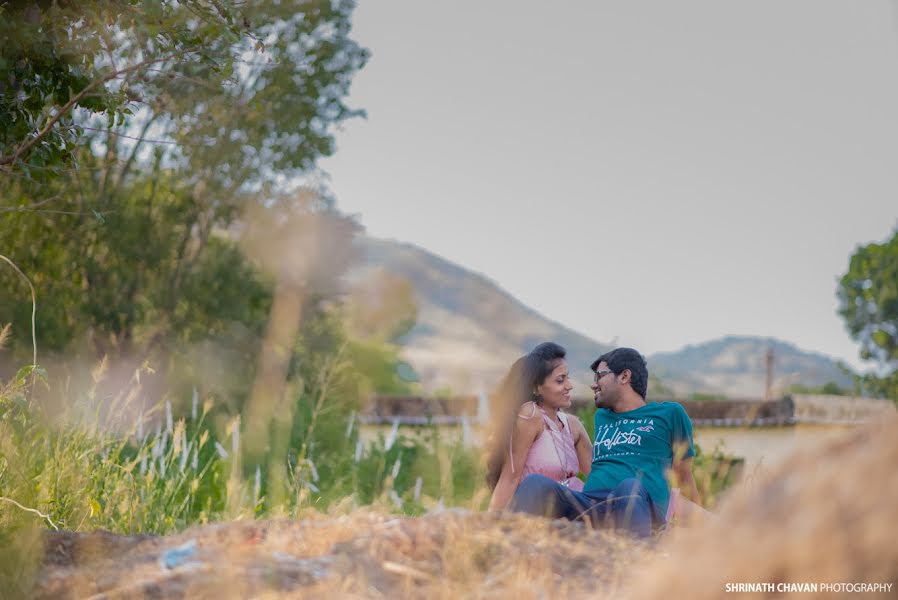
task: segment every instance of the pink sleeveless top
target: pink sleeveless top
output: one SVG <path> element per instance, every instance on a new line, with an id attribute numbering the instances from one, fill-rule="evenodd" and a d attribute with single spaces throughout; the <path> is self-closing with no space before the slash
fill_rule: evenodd
<path id="1" fill-rule="evenodd" d="M 547 428 L 542 431 L 531 447 L 525 461 L 522 478 L 532 474 L 540 474 L 559 482 L 576 491 L 582 491 L 583 483 L 577 476 L 579 469 L 579 463 L 575 448 L 573 434 L 568 423 L 566 415 L 561 412 L 557 413 L 564 426 L 559 426 L 557 421 L 551 420 L 541 407 L 540 410 L 541 416 Z"/>

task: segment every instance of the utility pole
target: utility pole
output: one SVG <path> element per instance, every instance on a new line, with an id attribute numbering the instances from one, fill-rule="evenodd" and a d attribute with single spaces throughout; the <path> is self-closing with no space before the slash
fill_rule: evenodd
<path id="1" fill-rule="evenodd" d="M 765 397 L 765 401 L 770 401 L 772 398 L 772 393 L 774 370 L 774 361 L 775 359 L 773 347 L 769 346 L 766 353 L 766 378 Z"/>

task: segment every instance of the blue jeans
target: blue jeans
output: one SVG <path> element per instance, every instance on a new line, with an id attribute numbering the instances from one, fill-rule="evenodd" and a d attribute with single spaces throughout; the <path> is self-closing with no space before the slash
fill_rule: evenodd
<path id="1" fill-rule="evenodd" d="M 575 492 L 545 476 L 533 474 L 527 477 L 520 484 L 509 504 L 509 510 L 552 518 L 565 518 L 569 520 L 588 519 L 596 528 L 612 528 L 626 531 L 638 537 L 646 538 L 652 535 L 653 523 L 663 524 L 663 519 L 659 519 L 651 499 L 638 479 L 632 478 L 622 481 L 614 489 Z"/>

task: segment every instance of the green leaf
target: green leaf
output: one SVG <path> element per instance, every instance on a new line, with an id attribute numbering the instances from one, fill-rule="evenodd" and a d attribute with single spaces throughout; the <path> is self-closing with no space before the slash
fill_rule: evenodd
<path id="1" fill-rule="evenodd" d="M 20 368 L 17 372 L 14 379 L 18 382 L 23 382 L 35 371 L 36 365 L 27 365 Z"/>

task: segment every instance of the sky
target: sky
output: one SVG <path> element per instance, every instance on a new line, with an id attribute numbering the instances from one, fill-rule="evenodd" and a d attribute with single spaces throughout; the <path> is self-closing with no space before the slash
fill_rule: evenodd
<path id="1" fill-rule="evenodd" d="M 488 277 L 536 311 L 598 341 L 636 347 L 648 355 L 733 334 L 775 337 L 859 366 L 858 351 L 837 313 L 836 285 L 857 245 L 885 241 L 898 224 L 898 5 L 887 0 L 669 1 L 588 2 L 361 0 L 353 19 L 353 37 L 372 52 L 369 64 L 355 77 L 348 104 L 367 111 L 367 118 L 348 121 L 337 135 L 337 153 L 322 162 L 341 211 L 357 215 L 370 235 L 412 243 Z"/>

